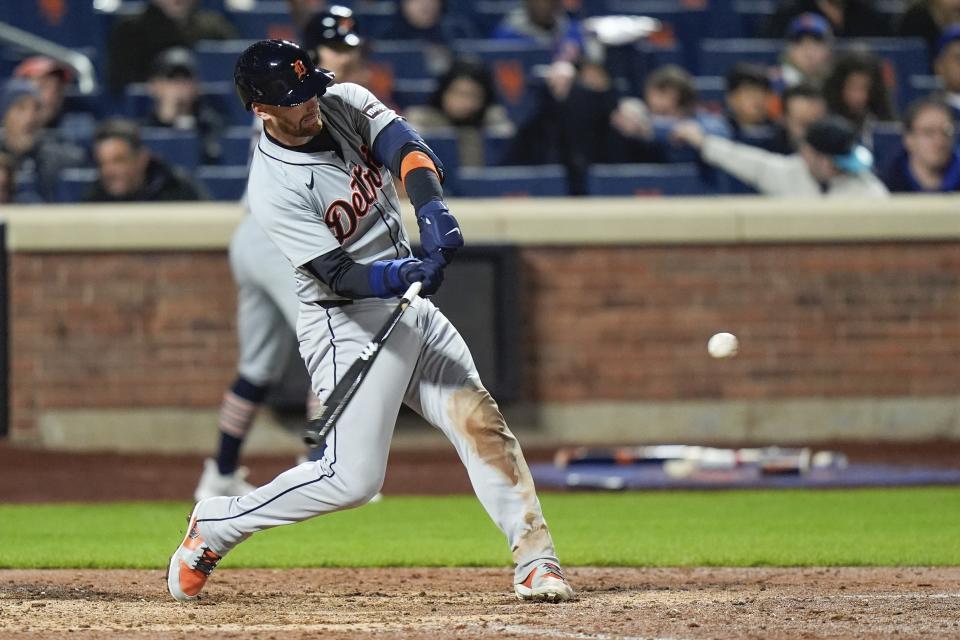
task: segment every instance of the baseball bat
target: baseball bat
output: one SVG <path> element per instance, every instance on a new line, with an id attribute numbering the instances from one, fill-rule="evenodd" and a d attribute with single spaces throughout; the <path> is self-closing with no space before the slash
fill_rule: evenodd
<path id="1" fill-rule="evenodd" d="M 418 294 L 422 286 L 420 282 L 414 282 L 407 290 L 383 326 L 365 347 L 359 356 L 351 365 L 346 373 L 334 387 L 319 411 L 309 421 L 303 433 L 303 440 L 311 449 L 320 446 L 333 428 L 371 368 L 382 346 L 398 323 L 404 312 Z"/>

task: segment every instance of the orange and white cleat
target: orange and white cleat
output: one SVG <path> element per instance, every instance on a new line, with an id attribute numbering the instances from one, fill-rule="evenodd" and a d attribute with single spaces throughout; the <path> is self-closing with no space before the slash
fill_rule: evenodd
<path id="1" fill-rule="evenodd" d="M 190 517 L 186 536 L 171 558 L 168 569 L 167 578 L 169 592 L 177 600 L 182 602 L 198 600 L 208 578 L 222 557 L 211 550 L 200 533 L 197 523 L 197 503 Z"/>
<path id="2" fill-rule="evenodd" d="M 555 563 L 545 561 L 536 565 L 522 582 L 515 585 L 515 592 L 518 599 L 557 602 L 568 600 L 574 598 L 574 591 L 564 577 L 561 568 Z"/>

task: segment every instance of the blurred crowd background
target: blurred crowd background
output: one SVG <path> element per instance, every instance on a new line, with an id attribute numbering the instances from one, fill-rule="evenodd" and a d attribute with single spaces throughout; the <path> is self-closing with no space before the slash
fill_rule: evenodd
<path id="1" fill-rule="evenodd" d="M 56 203 L 120 201 L 237 200 L 243 193 L 254 121 L 233 92 L 233 68 L 237 55 L 253 40 L 270 37 L 297 40 L 341 81 L 361 83 L 411 121 L 446 164 L 450 196 L 695 195 L 761 192 L 787 194 L 796 186 L 788 171 L 766 181 L 753 179 L 767 168 L 800 161 L 823 192 L 837 175 L 849 176 L 845 193 L 878 196 L 891 192 L 948 192 L 960 190 L 960 162 L 954 130 L 960 107 L 960 0 L 374 0 L 327 2 L 320 0 L 26 0 L 0 6 L 0 203 Z"/>

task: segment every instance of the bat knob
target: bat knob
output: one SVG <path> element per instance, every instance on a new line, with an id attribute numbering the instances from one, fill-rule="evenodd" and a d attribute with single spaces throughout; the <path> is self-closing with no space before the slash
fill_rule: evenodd
<path id="1" fill-rule="evenodd" d="M 305 444 L 311 448 L 319 447 L 323 442 L 323 438 L 319 431 L 307 429 L 303 433 L 303 440 Z"/>

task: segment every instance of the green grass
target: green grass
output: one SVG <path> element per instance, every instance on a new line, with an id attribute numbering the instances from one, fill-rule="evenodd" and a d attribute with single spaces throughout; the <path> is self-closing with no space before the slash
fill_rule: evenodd
<path id="1" fill-rule="evenodd" d="M 661 566 L 960 565 L 960 487 L 876 490 L 684 492 L 605 494 L 543 494 L 542 504 L 564 564 Z M 237 548 L 221 565 L 227 567 L 393 566 L 501 566 L 511 564 L 505 542 L 473 496 L 429 497 L 387 497 L 382 503 L 260 533 Z M 189 504 L 150 502 L 88 505 L 81 504 L 0 505 L 0 568 L 161 568 L 181 537 Z"/>

